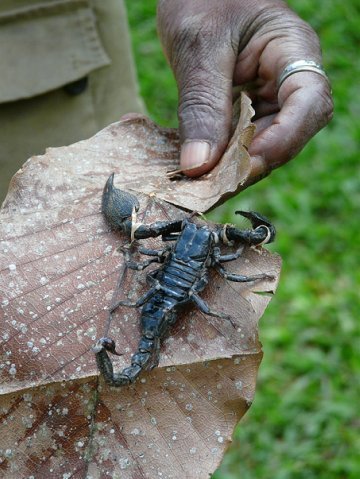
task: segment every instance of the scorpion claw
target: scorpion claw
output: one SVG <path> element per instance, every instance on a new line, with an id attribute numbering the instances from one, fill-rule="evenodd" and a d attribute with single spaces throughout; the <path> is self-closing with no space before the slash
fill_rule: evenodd
<path id="1" fill-rule="evenodd" d="M 130 193 L 126 192 L 114 187 L 114 173 L 111 174 L 106 183 L 103 191 L 102 202 L 102 212 L 111 228 L 116 230 L 120 230 L 130 234 L 131 228 L 131 218 L 134 212 L 139 210 L 140 205 L 136 197 Z"/>
<path id="2" fill-rule="evenodd" d="M 238 214 L 250 220 L 255 232 L 257 233 L 256 236 L 263 237 L 258 243 L 256 240 L 256 244 L 261 244 L 270 243 L 274 241 L 276 233 L 275 227 L 272 224 L 267 218 L 257 212 L 235 211 L 235 214 Z"/>
<path id="3" fill-rule="evenodd" d="M 267 218 L 260 214 L 256 212 L 251 211 L 249 212 L 238 210 L 240 211 L 235 211 L 235 214 L 238 214 L 250 220 L 253 227 L 254 228 L 256 228 L 260 226 L 266 226 L 270 229 L 272 228 L 275 234 L 275 230 L 273 226 Z"/>

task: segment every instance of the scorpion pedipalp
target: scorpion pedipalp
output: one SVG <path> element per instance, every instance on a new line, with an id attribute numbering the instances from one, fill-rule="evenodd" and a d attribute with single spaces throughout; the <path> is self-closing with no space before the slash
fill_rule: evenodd
<path id="1" fill-rule="evenodd" d="M 235 214 L 238 214 L 250 220 L 253 229 L 249 230 L 241 230 L 231 225 L 227 226 L 222 236 L 226 237 L 227 241 L 239 241 L 252 246 L 270 243 L 274 241 L 276 233 L 275 228 L 269 220 L 265 217 L 256 212 L 236 211 Z"/>
<path id="2" fill-rule="evenodd" d="M 160 236 L 166 236 L 181 231 L 182 220 L 166 221 L 159 221 L 148 225 L 136 222 L 136 213 L 140 207 L 139 202 L 135 195 L 119 189 L 114 186 L 114 172 L 108 179 L 105 185 L 102 197 L 102 211 L 111 229 L 121 231 L 126 234 L 131 241 L 135 239 L 142 239 Z"/>

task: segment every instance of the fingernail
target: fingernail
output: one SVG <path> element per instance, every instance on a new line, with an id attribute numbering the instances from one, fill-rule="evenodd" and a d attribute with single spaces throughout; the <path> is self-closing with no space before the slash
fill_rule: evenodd
<path id="1" fill-rule="evenodd" d="M 180 159 L 181 170 L 191 169 L 199 167 L 203 165 L 209 161 L 210 153 L 210 144 L 205 141 L 196 141 L 192 140 L 184 143 L 181 148 Z"/>

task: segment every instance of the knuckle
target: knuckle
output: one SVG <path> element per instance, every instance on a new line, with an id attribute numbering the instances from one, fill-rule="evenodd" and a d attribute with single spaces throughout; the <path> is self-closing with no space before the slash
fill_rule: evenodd
<path id="1" fill-rule="evenodd" d="M 204 27 L 200 28 L 192 24 L 190 24 L 176 33 L 174 37 L 173 47 L 171 51 L 170 61 L 175 71 L 180 72 L 181 69 L 191 70 L 193 69 L 198 70 L 205 67 L 211 62 L 210 52 L 213 52 L 215 47 L 213 35 Z"/>
<path id="2" fill-rule="evenodd" d="M 295 58 L 304 58 L 304 54 L 311 54 L 311 58 L 315 56 L 320 61 L 321 53 L 319 37 L 310 24 L 303 20 L 294 12 L 285 6 L 267 9 L 261 12 L 255 20 L 251 28 L 252 35 L 266 38 L 268 42 L 277 44 L 283 52 Z"/>
<path id="3" fill-rule="evenodd" d="M 218 88 L 207 89 L 200 85 L 192 84 L 190 88 L 186 88 L 182 93 L 180 97 L 179 110 L 179 115 L 183 115 L 194 110 L 202 110 L 214 116 L 223 116 L 225 107 L 229 100 L 228 95 L 222 90 L 216 89 Z"/>
<path id="4" fill-rule="evenodd" d="M 229 116 L 231 111 L 230 104 L 228 108 L 228 98 L 224 92 L 215 91 L 210 91 L 203 88 L 196 88 L 196 87 L 183 93 L 181 97 L 178 110 L 178 114 L 180 125 L 180 132 L 181 136 L 198 135 L 203 138 L 211 139 L 213 141 L 218 142 L 222 140 L 230 120 Z"/>
<path id="5" fill-rule="evenodd" d="M 172 39 L 172 52 L 174 56 L 176 54 L 181 55 L 186 50 L 191 47 L 193 49 L 197 51 L 206 50 L 214 41 L 213 34 L 211 31 L 211 26 L 207 23 L 201 24 L 197 18 L 186 17 L 172 25 L 171 35 Z"/>
<path id="6" fill-rule="evenodd" d="M 220 14 L 218 13 L 219 7 L 207 8 L 202 11 L 195 11 L 192 15 L 187 12 L 183 12 L 175 18 L 173 14 L 168 16 L 168 21 L 162 33 L 166 37 L 168 50 L 170 61 L 173 65 L 185 56 L 191 61 L 191 56 L 205 56 L 209 54 L 208 52 L 218 49 L 220 44 L 227 44 L 232 45 L 232 40 L 233 28 L 230 27 L 234 21 L 233 16 L 227 15 L 230 18 L 225 18 L 225 13 L 223 8 Z"/>
<path id="7" fill-rule="evenodd" d="M 327 122 L 327 123 L 331 121 L 333 117 L 334 113 L 334 104 L 333 99 L 330 93 L 329 93 L 325 95 L 324 100 L 324 112 Z"/>
<path id="8" fill-rule="evenodd" d="M 314 114 L 318 129 L 319 130 L 326 126 L 333 118 L 334 107 L 333 100 L 328 86 L 327 84 L 326 88 L 322 88 L 318 93 L 318 101 L 314 101 Z"/>

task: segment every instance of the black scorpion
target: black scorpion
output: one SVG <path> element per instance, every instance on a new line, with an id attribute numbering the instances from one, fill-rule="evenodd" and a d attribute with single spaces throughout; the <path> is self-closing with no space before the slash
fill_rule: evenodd
<path id="1" fill-rule="evenodd" d="M 148 225 L 135 223 L 136 212 L 140 208 L 136 196 L 113 187 L 114 175 L 112 173 L 105 186 L 102 201 L 102 212 L 112 229 L 119 230 L 135 240 L 161 236 L 163 241 L 175 242 L 160 251 L 139 247 L 139 252 L 152 258 L 140 263 L 128 260 L 127 265 L 131 269 L 142 270 L 154 262 L 162 263 L 161 267 L 148 273 L 147 279 L 152 287 L 134 303 L 124 300 L 117 303 L 110 310 L 110 314 L 120 305 L 131 307 L 141 307 L 141 338 L 136 352 L 131 356 L 131 365 L 115 374 L 108 353 L 120 355 L 116 350 L 114 340 L 104 337 L 98 340 L 94 348 L 98 367 L 107 383 L 118 387 L 132 383 L 145 370 L 150 370 L 158 365 L 161 339 L 170 326 L 176 322 L 179 308 L 192 301 L 204 314 L 230 319 L 225 314 L 212 311 L 208 305 L 198 294 L 208 285 L 208 268 L 213 267 L 227 280 L 237 282 L 248 282 L 265 279 L 274 279 L 272 275 L 262 274 L 247 276 L 230 273 L 225 270 L 221 263 L 236 260 L 241 254 L 242 248 L 231 254 L 221 254 L 220 248 L 215 246 L 221 242 L 227 244 L 239 243 L 254 246 L 272 242 L 275 237 L 275 228 L 266 218 L 255 212 L 235 211 L 251 221 L 253 230 L 242 230 L 230 225 L 199 225 L 189 219 L 173 221 L 160 221 Z"/>

